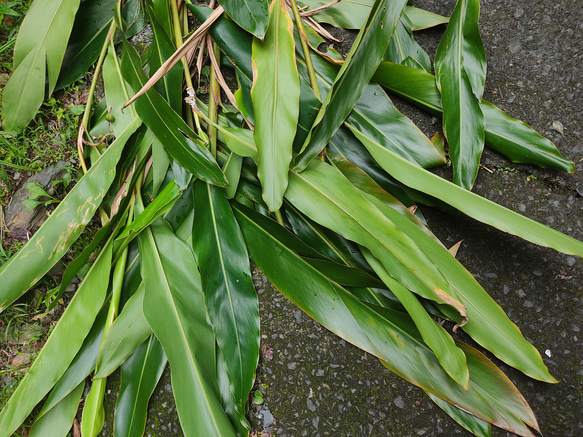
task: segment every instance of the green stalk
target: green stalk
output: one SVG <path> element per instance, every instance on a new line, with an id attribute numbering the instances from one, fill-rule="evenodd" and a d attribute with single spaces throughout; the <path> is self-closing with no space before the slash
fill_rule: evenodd
<path id="1" fill-rule="evenodd" d="M 170 3 L 172 16 L 174 36 L 175 40 L 176 46 L 179 47 L 184 43 L 183 39 L 181 21 L 179 15 L 178 8 L 176 0 L 172 0 Z M 192 77 L 191 79 L 190 70 L 186 57 L 185 56 L 181 58 L 184 72 L 185 80 L 187 88 L 193 88 Z M 200 135 L 202 131 L 199 118 L 197 114 L 193 110 L 193 114 L 198 134 Z"/>
<path id="2" fill-rule="evenodd" d="M 107 378 L 93 379 L 90 391 L 85 401 L 85 406 L 83 410 L 81 426 L 81 432 L 83 436 L 95 437 L 100 434 L 104 424 L 105 414 L 103 404 Z M 103 347 L 103 342 L 109 329 L 112 325 L 118 314 L 120 300 L 124 276 L 126 268 L 128 248 L 126 246 L 115 266 L 112 281 L 112 293 L 107 318 L 105 323 L 100 352 Z M 128 226 L 133 220 L 133 213 L 135 202 L 135 193 L 130 202 L 127 222 Z"/>
<path id="3" fill-rule="evenodd" d="M 80 126 L 77 141 L 77 147 L 79 156 L 80 164 L 83 170 L 83 173 L 87 173 L 87 167 L 84 158 L 83 141 L 83 137 L 87 129 L 87 127 L 92 108 L 94 95 L 98 79 L 109 45 L 109 43 L 112 39 L 116 29 L 115 19 L 114 21 L 113 19 L 105 41 L 102 47 L 94 72 L 91 85 L 88 93 L 88 97 L 83 117 Z"/>
<path id="4" fill-rule="evenodd" d="M 290 0 L 291 5 L 293 13 L 305 58 L 306 65 L 308 72 L 312 89 L 313 89 L 314 93 L 319 100 L 321 100 L 321 96 L 319 90 L 316 77 L 316 73 L 312 62 L 310 49 L 307 42 L 307 37 L 301 16 L 300 15 L 298 7 L 296 0 Z"/>
<path id="5" fill-rule="evenodd" d="M 215 68 L 211 62 L 211 68 L 209 88 L 209 95 L 208 116 L 211 121 L 216 124 L 218 115 L 218 107 L 220 103 L 220 96 L 221 88 L 217 78 Z M 207 131 L 210 142 L 210 150 L 212 155 L 216 160 L 217 140 L 217 129 L 210 124 L 209 123 Z M 209 56 L 215 56 L 216 64 L 220 66 L 220 50 L 216 42 L 212 42 L 212 53 L 209 53 Z"/>

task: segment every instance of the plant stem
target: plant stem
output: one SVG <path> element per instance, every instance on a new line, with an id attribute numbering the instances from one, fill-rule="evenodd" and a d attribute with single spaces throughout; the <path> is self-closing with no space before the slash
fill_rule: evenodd
<path id="1" fill-rule="evenodd" d="M 80 165 L 83 169 L 83 173 L 87 173 L 87 167 L 84 158 L 83 137 L 86 131 L 93 103 L 93 100 L 98 78 L 106 55 L 108 50 L 109 44 L 115 32 L 116 28 L 115 20 L 113 19 L 105 41 L 102 47 L 94 72 L 91 85 L 89 91 L 87 101 L 84 113 L 79 129 L 77 141 L 77 148 L 79 157 Z"/>
<path id="2" fill-rule="evenodd" d="M 181 26 L 181 21 L 179 16 L 177 2 L 176 0 L 172 0 L 170 3 L 173 23 L 173 27 L 175 42 L 177 47 L 182 46 L 183 42 L 183 38 Z M 181 58 L 183 66 L 185 78 L 186 86 L 192 88 L 193 88 L 192 79 L 190 73 L 190 69 L 187 61 L 186 56 Z M 198 134 L 199 136 L 202 131 L 199 118 L 197 114 L 193 110 L 193 114 Z"/>
<path id="3" fill-rule="evenodd" d="M 209 88 L 209 95 L 208 116 L 211 121 L 216 124 L 218 115 L 218 107 L 220 103 L 220 96 L 221 88 L 217 78 L 217 72 L 216 72 L 213 64 L 211 64 L 211 70 Z M 210 142 L 210 150 L 212 155 L 216 160 L 217 140 L 217 132 L 216 128 L 209 124 L 207 130 Z M 220 65 L 220 50 L 216 42 L 209 43 L 209 56 L 215 56 L 216 61 L 216 65 Z"/>
<path id="4" fill-rule="evenodd" d="M 307 42 L 307 35 L 304 28 L 302 18 L 301 18 L 296 0 L 290 0 L 291 6 L 296 24 L 301 43 L 305 58 L 306 65 L 308 72 L 312 88 L 317 98 L 321 101 L 321 96 L 319 90 L 315 70 L 312 62 L 310 49 Z"/>

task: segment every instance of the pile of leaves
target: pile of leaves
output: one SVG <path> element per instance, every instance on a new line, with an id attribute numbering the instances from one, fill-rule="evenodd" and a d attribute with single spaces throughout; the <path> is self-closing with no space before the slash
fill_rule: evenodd
<path id="1" fill-rule="evenodd" d="M 94 64 L 94 80 L 79 132 L 78 145 L 84 175 L 25 247 L 0 270 L 0 312 L 18 299 L 62 257 L 96 213 L 102 219 L 101 231 L 64 273 L 62 291 L 92 253 L 99 253 L 55 330 L 0 415 L 0 436 L 9 436 L 42 401 L 30 435 L 66 435 L 76 415 L 89 376 L 90 389 L 83 401 L 81 432 L 84 437 L 99 435 L 104 423 L 103 398 L 107 376 L 121 366 L 121 384 L 115 412 L 114 435 L 143 435 L 149 398 L 169 361 L 174 395 L 184 435 L 248 435 L 247 407 L 259 355 L 259 301 L 251 279 L 250 257 L 284 296 L 332 332 L 380 359 L 384 366 L 422 389 L 440 407 L 476 436 L 490 436 L 490 424 L 527 437 L 539 428 L 530 407 L 508 378 L 479 349 L 453 338 L 446 328 L 460 329 L 502 361 L 539 381 L 554 382 L 539 354 L 480 285 L 431 232 L 415 205 L 447 206 L 504 231 L 568 254 L 583 255 L 583 243 L 471 193 L 484 143 L 514 161 L 573 171 L 574 163 L 562 157 L 551 142 L 482 99 L 487 66 L 478 28 L 479 0 L 458 0 L 449 19 L 408 5 L 406 0 L 347 1 L 223 0 L 209 6 L 171 0 L 35 0 L 25 18 L 14 49 L 14 71 L 3 93 L 4 133 L 17 133 L 30 121 L 47 95 L 81 77 Z M 429 139 L 392 104 L 390 92 L 443 119 L 443 134 Z M 329 35 L 321 23 L 360 31 L 347 57 L 321 48 Z M 435 56 L 434 77 L 429 55 L 415 41 L 412 31 L 448 23 Z M 200 72 L 203 58 L 210 62 L 207 104 L 194 91 L 191 67 Z M 147 24 L 152 28 L 152 43 L 142 56 L 126 40 Z M 453 183 L 426 170 L 449 162 L 453 165 Z M 94 107 L 93 92 L 101 76 L 106 97 Z M 185 41 L 189 14 L 201 24 Z M 229 89 L 222 71 L 236 78 L 236 90 Z"/>

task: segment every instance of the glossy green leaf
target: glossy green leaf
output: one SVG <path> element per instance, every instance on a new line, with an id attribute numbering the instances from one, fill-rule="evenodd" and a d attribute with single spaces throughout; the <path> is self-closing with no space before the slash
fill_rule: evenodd
<path id="1" fill-rule="evenodd" d="M 0 435 L 11 435 L 26 418 L 39 401 L 40 402 L 69 366 L 80 348 L 104 302 L 109 282 L 109 274 L 111 267 L 112 246 L 111 242 L 106 245 L 89 271 L 40 353 L 0 414 Z"/>
<path id="2" fill-rule="evenodd" d="M 486 72 L 485 54 L 478 28 L 479 0 L 458 0 L 437 51 L 435 61 L 436 81 L 441 93 L 443 112 L 443 129 L 449 145 L 449 153 L 453 166 L 453 182 L 464 188 L 471 189 L 477 175 L 484 144 L 485 121 L 480 106 L 484 88 Z"/>
<path id="3" fill-rule="evenodd" d="M 568 172 L 573 172 L 575 167 L 573 162 L 563 157 L 549 140 L 543 137 L 521 121 L 511 118 L 500 109 L 486 101 L 482 101 L 481 108 L 485 118 L 486 126 L 485 136 L 487 145 L 508 158 L 513 162 L 534 164 L 543 167 L 552 167 L 561 169 Z M 374 76 L 373 80 L 394 93 L 410 101 L 421 108 L 437 116 L 442 115 L 441 98 L 433 76 L 420 70 L 402 65 L 382 62 Z"/>
<path id="4" fill-rule="evenodd" d="M 467 390 L 469 382 L 469 371 L 466 364 L 466 358 L 464 354 L 460 349 L 456 347 L 453 339 L 426 311 L 415 295 L 393 278 L 380 261 L 373 256 L 367 249 L 363 249 L 363 254 L 375 271 L 395 295 L 403 305 L 413 320 L 419 331 L 424 341 L 432 350 L 450 377 Z"/>
<path id="5" fill-rule="evenodd" d="M 344 121 L 361 95 L 378 66 L 387 48 L 390 39 L 400 19 L 406 0 L 391 1 L 385 0 L 378 0 L 375 4 L 365 25 L 362 29 L 337 76 L 335 81 L 323 104 L 299 156 L 296 159 L 295 166 L 296 170 L 304 169 L 307 165 L 327 144 L 337 129 Z"/>
<path id="6" fill-rule="evenodd" d="M 175 202 L 181 194 L 181 191 L 172 179 L 164 188 L 148 205 L 142 212 L 138 214 L 135 218 L 116 239 L 116 242 L 120 242 L 124 247 L 131 241 L 141 232 L 154 221 L 163 214 L 170 210 Z"/>
<path id="7" fill-rule="evenodd" d="M 84 76 L 89 68 L 97 59 L 103 45 L 112 22 L 114 6 L 118 0 L 85 0 L 80 3 L 75 19 L 68 45 L 64 55 L 63 62 L 57 85 L 58 89 L 63 88 Z"/>
<path id="8" fill-rule="evenodd" d="M 167 360 L 161 345 L 155 336 L 151 336 L 148 340 L 140 345 L 136 351 L 125 361 L 121 368 L 121 384 L 115 409 L 114 428 L 114 436 L 140 436 L 144 435 L 148 409 L 148 402 L 166 366 Z"/>
<path id="9" fill-rule="evenodd" d="M 229 156 L 228 160 L 223 168 L 225 175 L 230 185 L 225 189 L 225 194 L 228 199 L 232 198 L 235 196 L 241 174 L 243 159 L 241 156 L 232 152 Z"/>
<path id="10" fill-rule="evenodd" d="M 98 379 L 93 379 L 89 393 L 85 399 L 82 416 L 81 425 L 81 432 L 83 436 L 96 437 L 101 434 L 105 420 L 105 412 L 103 404 L 107 380 L 103 377 Z"/>
<path id="11" fill-rule="evenodd" d="M 391 272 L 392 276 L 412 291 L 424 297 L 442 303 L 446 303 L 438 294 L 438 290 L 451 296 L 450 285 L 440 272 L 438 266 L 434 265 L 413 239 L 402 231 L 399 227 L 346 180 L 339 171 L 316 159 L 308 168 L 301 173 L 290 176 L 290 184 L 286 193 L 286 199 L 314 221 L 371 250 Z"/>
<path id="12" fill-rule="evenodd" d="M 319 12 L 313 18 L 317 21 L 327 23 L 337 27 L 349 29 L 361 29 L 364 25 L 376 0 L 343 0 Z M 298 0 L 299 6 L 307 6 L 309 10 L 324 6 L 331 2 L 328 0 Z"/>
<path id="13" fill-rule="evenodd" d="M 150 71 L 157 71 L 168 58 L 175 52 L 176 48 L 171 37 L 172 33 L 169 35 L 157 18 L 153 11 L 153 7 L 146 6 L 145 10 L 152 28 L 152 41 L 147 53 L 150 64 Z M 154 84 L 154 88 L 165 98 L 173 110 L 180 114 L 182 106 L 182 98 L 181 87 L 175 86 L 176 84 L 181 82 L 183 73 L 182 63 L 177 63 L 163 76 L 161 80 Z"/>
<path id="14" fill-rule="evenodd" d="M 130 137 L 141 123 L 136 119 L 115 141 L 102 156 L 77 183 L 44 224 L 25 246 L 0 269 L 0 282 L 4 285 L 0 291 L 0 312 L 35 284 L 65 253 L 81 233 L 92 218 L 100 205 L 115 176 L 116 166 L 124 146 Z"/>
<path id="15" fill-rule="evenodd" d="M 143 305 L 145 285 L 143 281 L 139 288 L 133 296 L 128 300 L 120 314 L 108 330 L 103 342 L 97 363 L 94 379 L 103 378 L 109 375 L 123 363 L 130 354 L 152 334 L 152 330 L 146 320 L 143 311 Z"/>
<path id="16" fill-rule="evenodd" d="M 421 30 L 429 28 L 448 23 L 449 18 L 435 13 L 412 6 L 406 6 L 405 13 L 408 18 L 413 26 L 413 30 Z"/>
<path id="17" fill-rule="evenodd" d="M 528 429 L 524 423 L 536 428 L 536 421 L 530 409 L 520 394 L 504 374 L 478 352 L 462 344 L 457 343 L 467 356 L 470 373 L 470 383 L 467 391 L 449 377 L 431 351 L 420 339 L 420 335 L 411 319 L 403 313 L 381 308 L 361 301 L 313 268 L 263 227 L 270 220 L 243 206 L 235 205 L 235 210 L 252 258 L 278 290 L 301 309 L 328 329 L 360 348 L 380 358 L 386 366 L 402 377 L 430 392 L 500 427 L 527 436 Z"/>
<path id="18" fill-rule="evenodd" d="M 475 416 L 455 407 L 447 402 L 434 395 L 427 393 L 430 399 L 458 423 L 477 437 L 491 437 L 491 427 L 489 423 L 482 420 Z"/>
<path id="19" fill-rule="evenodd" d="M 73 25 L 75 14 L 79 6 L 80 0 L 46 0 L 42 2 L 33 2 L 28 11 L 20 27 L 14 50 L 14 70 L 3 91 L 3 128 L 6 133 L 16 133 L 21 131 L 35 116 L 45 97 L 45 86 L 50 96 L 55 88 L 67 44 Z"/>
<path id="20" fill-rule="evenodd" d="M 258 38 L 263 39 L 267 29 L 270 24 L 269 15 L 269 6 L 267 0 L 221 0 L 219 2 L 229 16 L 241 27 Z"/>
<path id="21" fill-rule="evenodd" d="M 384 57 L 385 60 L 396 63 L 409 65 L 416 68 L 420 68 L 430 73 L 431 71 L 431 62 L 429 56 L 415 40 L 412 33 L 413 29 L 413 25 L 406 14 L 403 14 L 395 32 L 392 37 Z"/>
<path id="22" fill-rule="evenodd" d="M 538 245 L 550 247 L 564 253 L 583 256 L 583 243 L 564 234 L 547 227 L 455 185 L 405 160 L 387 149 L 379 147 L 376 143 L 353 129 L 354 134 L 365 146 L 381 166 L 391 175 L 401 182 L 410 187 L 424 192 L 441 200 L 475 219 L 495 227 L 505 232 L 519 236 Z"/>
<path id="23" fill-rule="evenodd" d="M 443 151 L 438 150 L 418 127 L 407 117 L 398 111 L 380 86 L 371 84 L 367 86 L 350 116 L 346 121 L 348 125 L 373 139 L 412 162 L 426 168 L 445 164 L 446 160 Z"/>
<path id="24" fill-rule="evenodd" d="M 253 73 L 253 87 L 251 91 L 255 121 L 254 139 L 258 150 L 258 175 L 263 187 L 263 197 L 271 211 L 279 210 L 288 181 L 288 170 L 292 157 L 292 147 L 298 121 L 299 109 L 300 86 L 295 59 L 295 44 L 293 36 L 293 24 L 290 16 L 282 4 L 281 0 L 274 0 L 270 7 L 270 16 L 269 29 L 263 41 L 254 38 L 252 49 Z"/>
<path id="25" fill-rule="evenodd" d="M 36 420 L 33 426 L 30 430 L 29 437 L 61 437 L 67 435 L 70 429 L 76 415 L 84 388 L 85 382 L 80 383 L 54 407 L 46 414 Z"/>
<path id="26" fill-rule="evenodd" d="M 193 140 L 196 136 L 184 121 L 154 89 L 150 89 L 134 103 L 136 111 L 145 124 L 151 129 L 164 146 L 170 155 L 184 168 L 195 176 L 210 183 L 222 186 L 227 184 L 225 177 L 210 153 L 198 140 Z M 123 45 L 121 66 L 124 77 L 134 89 L 140 89 L 146 81 L 145 73 L 142 68 L 140 58 L 135 49 L 125 41 Z"/>
<path id="27" fill-rule="evenodd" d="M 230 390 L 235 401 L 235 406 L 241 422 L 246 424 L 245 414 L 247 400 L 254 381 L 254 375 L 259 356 L 259 311 L 257 294 L 253 284 L 249 263 L 249 258 L 241 232 L 223 191 L 205 183 L 200 182 L 195 185 L 195 202 L 197 206 L 193 229 L 193 246 L 200 270 L 205 303 L 218 344 L 224 358 L 224 363 L 230 384 Z"/>
<path id="28" fill-rule="evenodd" d="M 127 108 L 122 114 L 121 110 L 125 102 L 133 95 L 133 91 L 124 80 L 121 70 L 120 63 L 115 51 L 113 44 L 110 44 L 109 49 L 103 64 L 103 84 L 109 113 L 109 107 L 111 107 L 111 114 L 115 120 L 109 124 L 110 129 L 116 136 L 120 135 L 137 116 L 133 107 Z"/>
<path id="29" fill-rule="evenodd" d="M 161 219 L 139 235 L 142 276 L 146 285 L 144 301 L 144 313 L 149 324 L 162 345 L 171 365 L 173 390 L 181 425 L 186 435 L 203 435 L 208 434 L 224 436 L 235 435 L 232 426 L 224 411 L 220 400 L 216 381 L 215 358 L 215 338 L 211 327 L 208 323 L 198 270 L 192 251 L 186 244 L 174 234 L 167 223 Z"/>
<path id="30" fill-rule="evenodd" d="M 442 311 L 458 323 L 463 323 L 461 315 L 467 315 L 468 320 L 463 329 L 482 345 L 490 350 L 501 359 L 534 378 L 550 382 L 556 382 L 544 365 L 538 351 L 522 337 L 517 327 L 509 320 L 501 309 L 444 247 L 406 216 L 382 202 L 377 196 L 363 192 L 359 194 L 351 185 L 328 166 L 315 160 L 310 167 L 300 174 L 291 178 L 286 198 L 304 213 L 323 225 L 368 248 L 381 261 L 391 276 L 411 291 L 440 304 Z M 459 191 L 468 192 L 448 182 Z"/>

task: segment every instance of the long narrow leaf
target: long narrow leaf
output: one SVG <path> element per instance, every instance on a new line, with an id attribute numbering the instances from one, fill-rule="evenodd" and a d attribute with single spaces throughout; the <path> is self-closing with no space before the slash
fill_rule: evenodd
<path id="1" fill-rule="evenodd" d="M 152 334 L 152 330 L 146 320 L 143 311 L 143 305 L 145 286 L 143 283 L 136 292 L 128 301 L 118 317 L 108 330 L 106 336 L 103 340 L 102 347 L 97 363 L 94 379 L 105 378 L 121 365 L 130 354 Z"/>
<path id="2" fill-rule="evenodd" d="M 2 286 L 0 293 L 0 312 L 35 284 L 65 253 L 81 233 L 92 218 L 100 205 L 115 176 L 116 166 L 125 144 L 141 123 L 137 118 L 127 128 L 114 142 L 101 157 L 78 182 L 39 230 L 21 250 L 5 264 L 0 268 L 0 282 Z"/>
<path id="3" fill-rule="evenodd" d="M 270 8 L 270 20 L 269 29 L 263 42 L 254 38 L 252 49 L 253 73 L 253 87 L 251 91 L 255 121 L 254 139 L 258 150 L 258 175 L 263 187 L 263 196 L 270 209 L 274 211 L 279 209 L 288 181 L 288 170 L 292 157 L 292 146 L 298 123 L 300 87 L 295 58 L 295 44 L 293 36 L 293 26 L 291 18 L 283 6 L 281 0 L 274 0 Z"/>
<path id="4" fill-rule="evenodd" d="M 114 428 L 114 436 L 139 436 L 144 435 L 148 409 L 148 402 L 166 366 L 167 360 L 160 343 L 155 336 L 150 336 L 128 359 L 121 368 L 121 385 L 115 409 Z"/>
<path id="5" fill-rule="evenodd" d="M 197 137 L 184 121 L 154 89 L 150 89 L 135 102 L 136 111 L 145 124 L 151 129 L 170 154 L 181 166 L 194 175 L 205 181 L 222 186 L 226 185 L 226 179 L 209 151 L 202 146 L 199 142 L 191 139 Z M 121 67 L 124 75 L 134 89 L 140 89 L 145 82 L 145 74 L 141 65 L 141 60 L 135 49 L 125 42 L 123 43 Z"/>
<path id="6" fill-rule="evenodd" d="M 468 357 L 468 367 L 470 371 L 470 383 L 467 391 L 449 377 L 429 348 L 420 341 L 420 335 L 410 318 L 400 312 L 379 308 L 361 301 L 310 266 L 284 244 L 263 228 L 264 223 L 270 220 L 243 206 L 235 205 L 236 214 L 252 258 L 276 287 L 297 306 L 334 333 L 383 360 L 389 368 L 400 376 L 447 401 L 498 426 L 524 436 L 533 436 L 525 424 L 536 428 L 536 418 L 518 391 L 503 373 L 476 351 L 458 343 Z M 481 383 L 482 378 L 486 378 L 486 383 Z"/>
<path id="7" fill-rule="evenodd" d="M 252 387 L 259 356 L 259 312 L 258 299 L 252 280 L 248 255 L 243 237 L 223 191 L 202 182 L 195 185 L 195 203 L 197 207 L 193 229 L 193 245 L 200 271 L 205 302 L 218 345 L 221 350 L 230 384 L 230 389 L 235 401 L 235 407 L 243 424 L 247 424 L 245 417 L 246 404 Z"/>
<path id="8" fill-rule="evenodd" d="M 61 65 L 80 0 L 47 0 L 33 2 L 20 28 L 14 51 L 14 71 L 3 92 L 3 111 L 4 131 L 8 133 L 16 133 L 22 130 L 35 116 L 44 99 L 45 93 L 45 78 L 48 85 L 48 95 L 52 94 L 55 88 Z"/>
<path id="9" fill-rule="evenodd" d="M 407 0 L 376 0 L 366 24 L 362 29 L 337 76 L 333 86 L 322 106 L 310 133 L 295 164 L 295 168 L 301 170 L 325 147 L 337 129 L 344 121 L 361 95 L 377 68 L 387 48 L 391 36 L 395 30 Z"/>
<path id="10" fill-rule="evenodd" d="M 354 130 L 353 132 L 383 168 L 392 176 L 409 187 L 422 191 L 441 200 L 475 219 L 495 227 L 503 231 L 520 237 L 539 245 L 553 248 L 564 253 L 583 256 L 583 243 L 562 233 L 550 228 L 459 187 L 405 160 L 387 149 L 381 147 L 369 138 Z"/>
<path id="11" fill-rule="evenodd" d="M 485 125 L 484 118 L 480 105 L 484 88 L 486 72 L 485 52 L 482 45 L 478 28 L 479 0 L 458 0 L 436 54 L 435 65 L 437 84 L 441 92 L 443 111 L 443 130 L 448 141 L 453 168 L 453 181 L 465 189 L 471 189 L 478 172 L 481 154 L 483 150 Z"/>
<path id="12" fill-rule="evenodd" d="M 0 435 L 11 435 L 26 418 L 36 404 L 40 402 L 69 366 L 79 350 L 95 319 L 104 302 L 109 282 L 109 274 L 111 267 L 112 246 L 111 241 L 104 248 L 87 275 L 42 350 L 0 414 Z"/>
<path id="13" fill-rule="evenodd" d="M 84 388 L 85 384 L 83 381 L 54 407 L 50 411 L 35 422 L 29 433 L 29 437 L 61 437 L 67 434 L 70 429 L 76 415 Z"/>
<path id="14" fill-rule="evenodd" d="M 543 167 L 554 167 L 573 173 L 575 166 L 573 162 L 563 157 L 552 143 L 521 121 L 512 118 L 494 105 L 482 100 L 481 109 L 485 117 L 486 129 L 485 133 L 486 145 L 505 156 L 513 162 L 534 164 Z M 406 66 L 386 62 L 382 62 L 374 76 L 373 80 L 394 93 L 410 101 L 421 108 L 437 116 L 442 116 L 441 96 L 435 82 L 434 76 L 417 69 Z"/>
<path id="15" fill-rule="evenodd" d="M 144 313 L 156 336 L 160 341 L 171 365 L 173 390 L 182 427 L 186 435 L 203 435 L 207 434 L 225 436 L 235 435 L 232 426 L 223 409 L 220 399 L 216 381 L 215 358 L 215 339 L 211 326 L 207 323 L 207 319 L 199 275 L 192 250 L 174 234 L 167 223 L 161 219 L 141 234 L 139 238 L 142 261 L 142 273 L 146 286 L 144 302 Z"/>
<path id="16" fill-rule="evenodd" d="M 469 371 L 466 364 L 466 358 L 463 352 L 455 346 L 454 341 L 450 335 L 428 314 L 414 294 L 401 285 L 399 282 L 392 278 L 380 261 L 375 258 L 368 250 L 363 249 L 363 253 L 368 262 L 379 276 L 396 296 L 406 309 L 416 325 L 424 341 L 432 350 L 448 374 L 459 384 L 466 389 L 469 383 Z"/>

